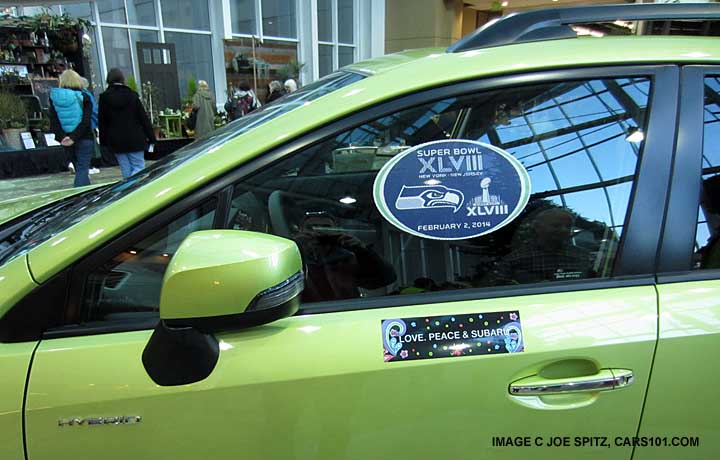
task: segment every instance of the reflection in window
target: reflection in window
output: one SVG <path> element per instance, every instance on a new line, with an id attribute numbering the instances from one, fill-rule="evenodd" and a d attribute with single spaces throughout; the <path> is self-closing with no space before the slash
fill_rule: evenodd
<path id="1" fill-rule="evenodd" d="M 230 0 L 230 8 L 232 24 L 232 32 L 238 34 L 256 34 L 255 17 L 255 0 Z"/>
<path id="2" fill-rule="evenodd" d="M 114 68 L 118 68 L 122 71 L 126 78 L 133 74 L 132 57 L 130 53 L 130 47 L 127 29 L 107 27 L 103 27 L 102 31 L 103 35 L 103 41 L 107 66 L 108 69 Z"/>
<path id="3" fill-rule="evenodd" d="M 124 0 L 98 0 L 97 3 L 101 22 L 119 24 L 127 24 L 125 13 L 125 9 Z"/>
<path id="4" fill-rule="evenodd" d="M 318 31 L 318 41 L 332 42 L 333 38 L 332 27 L 332 7 L 331 0 L 317 0 L 317 9 Z"/>
<path id="5" fill-rule="evenodd" d="M 322 77 L 331 73 L 333 66 L 332 61 L 333 45 L 324 45 L 320 44 L 318 47 L 318 61 L 319 75 L 322 79 Z"/>
<path id="6" fill-rule="evenodd" d="M 171 32 L 165 32 L 165 43 L 175 43 L 179 85 L 180 93 L 182 98 L 186 97 L 189 79 L 206 80 L 211 86 L 214 80 L 212 62 L 211 39 L 211 35 L 205 35 Z M 156 62 L 162 62 L 161 56 Z"/>
<path id="7" fill-rule="evenodd" d="M 554 281 L 568 281 L 612 275 L 613 264 L 622 233 L 642 142 L 630 142 L 627 137 L 632 130 L 644 130 L 650 83 L 648 78 L 632 78 L 554 83 L 485 92 L 437 101 L 386 116 L 346 131 L 282 161 L 237 185 L 231 220 L 233 228 L 270 232 L 298 241 L 309 274 L 304 301 L 348 299 L 358 297 Z M 460 241 L 437 241 L 410 236 L 386 222 L 378 213 L 372 197 L 373 183 L 378 170 L 393 156 L 411 146 L 442 139 L 471 139 L 498 146 L 516 157 L 528 171 L 532 185 L 530 201 L 522 214 L 507 226 L 484 236 Z"/>
<path id="8" fill-rule="evenodd" d="M 297 38 L 296 25 L 296 0 L 262 0 L 263 32 L 264 36 L 288 38 Z"/>
<path id="9" fill-rule="evenodd" d="M 213 199 L 188 212 L 146 238 L 132 245 L 92 271 L 88 276 L 83 295 L 83 306 L 84 318 L 88 321 L 127 321 L 157 317 L 163 276 L 170 260 L 184 239 L 192 232 L 212 229 L 216 204 Z"/>
<path id="10" fill-rule="evenodd" d="M 284 42 L 265 39 L 262 44 L 256 42 L 253 50 L 252 38 L 238 38 L 231 40 L 224 40 L 224 47 L 225 67 L 227 70 L 227 87 L 238 88 L 243 80 L 248 82 L 251 87 L 257 86 L 257 95 L 261 102 L 265 102 L 269 93 L 268 85 L 274 80 L 283 81 L 288 77 L 287 72 L 292 62 L 297 62 L 297 44 L 292 42 Z M 225 98 L 225 94 L 220 94 L 218 98 Z"/>
<path id="11" fill-rule="evenodd" d="M 704 123 L 702 171 L 703 183 L 701 194 L 696 235 L 694 268 L 713 269 L 720 268 L 720 77 L 715 76 L 704 79 Z"/>
<path id="12" fill-rule="evenodd" d="M 207 0 L 161 0 L 162 17 L 164 26 L 170 28 L 176 28 L 200 30 L 210 30 L 209 12 Z"/>
<path id="13" fill-rule="evenodd" d="M 339 43 L 354 44 L 354 31 L 353 8 L 353 0 L 338 0 L 338 39 Z"/>
<path id="14" fill-rule="evenodd" d="M 127 11 L 129 23 L 131 24 L 147 26 L 156 26 L 155 4 L 155 0 L 127 0 Z"/>

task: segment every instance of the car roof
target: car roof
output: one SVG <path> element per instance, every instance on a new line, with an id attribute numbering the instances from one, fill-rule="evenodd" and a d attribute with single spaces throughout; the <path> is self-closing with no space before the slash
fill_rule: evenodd
<path id="1" fill-rule="evenodd" d="M 128 225 L 142 220 L 191 192 L 200 185 L 237 168 L 248 160 L 317 128 L 370 106 L 410 93 L 452 83 L 501 75 L 508 75 L 553 69 L 638 64 L 720 64 L 720 42 L 715 38 L 697 37 L 633 36 L 625 37 L 583 38 L 514 44 L 455 53 L 434 49 L 406 52 L 356 64 L 347 68 L 357 71 L 365 70 L 369 77 L 321 97 L 219 145 L 211 146 L 207 152 L 181 165 L 74 226 L 77 236 L 57 243 L 67 231 L 35 248 L 28 256 L 34 278 L 41 283 L 53 275 L 59 266 L 65 266 L 84 252 L 106 241 Z M 105 228 L 111 220 L 113 228 Z M 88 239 L 94 242 L 90 247 L 87 243 Z"/>

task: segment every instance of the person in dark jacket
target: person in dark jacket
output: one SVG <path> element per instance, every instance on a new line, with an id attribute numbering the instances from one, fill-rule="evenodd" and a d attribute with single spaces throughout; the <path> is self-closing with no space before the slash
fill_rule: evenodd
<path id="1" fill-rule="evenodd" d="M 123 178 L 130 177 L 144 168 L 144 153 L 148 144 L 154 144 L 156 140 L 148 117 L 137 93 L 125 85 L 124 77 L 120 69 L 113 68 L 108 73 L 106 81 L 109 87 L 99 96 L 99 109 L 98 122 L 100 134 L 100 143 L 114 153 L 120 166 Z"/>
<path id="2" fill-rule="evenodd" d="M 64 146 L 69 156 L 75 163 L 75 176 L 74 183 L 75 187 L 90 185 L 89 170 L 93 152 L 95 139 L 91 124 L 93 108 L 92 102 L 87 95 L 82 93 L 83 85 L 81 77 L 74 70 L 65 70 L 59 78 L 59 88 L 53 88 L 50 93 L 49 111 L 51 127 L 56 139 Z"/>
<path id="3" fill-rule="evenodd" d="M 269 83 L 268 88 L 268 95 L 266 100 L 266 104 L 267 104 L 285 95 L 283 88 L 283 86 L 278 80 L 274 80 Z"/>

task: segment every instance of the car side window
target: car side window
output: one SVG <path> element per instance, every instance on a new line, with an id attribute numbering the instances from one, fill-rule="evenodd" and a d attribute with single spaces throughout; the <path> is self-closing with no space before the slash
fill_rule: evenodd
<path id="1" fill-rule="evenodd" d="M 704 114 L 702 172 L 702 185 L 696 232 L 695 250 L 693 268 L 698 269 L 715 269 L 720 268 L 720 76 L 711 76 L 704 79 Z"/>
<path id="2" fill-rule="evenodd" d="M 650 78 L 615 78 L 548 83 L 494 90 L 433 101 L 385 116 L 348 130 L 283 159 L 236 184 L 230 217 L 231 228 L 267 232 L 296 240 L 301 250 L 307 276 L 303 302 L 311 302 L 520 284 L 610 277 L 621 237 L 643 141 L 651 83 Z M 447 139 L 477 140 L 508 152 L 528 171 L 531 182 L 530 200 L 522 213 L 504 228 L 479 237 L 446 241 L 422 238 L 403 232 L 382 217 L 373 199 L 373 184 L 379 170 L 398 153 L 418 144 Z"/>
<path id="3" fill-rule="evenodd" d="M 211 199 L 175 219 L 150 235 L 126 248 L 90 271 L 85 280 L 82 298 L 83 321 L 87 322 L 104 321 L 129 321 L 157 317 L 159 313 L 159 303 L 162 280 L 169 261 L 183 240 L 192 232 L 213 228 L 217 200 Z"/>

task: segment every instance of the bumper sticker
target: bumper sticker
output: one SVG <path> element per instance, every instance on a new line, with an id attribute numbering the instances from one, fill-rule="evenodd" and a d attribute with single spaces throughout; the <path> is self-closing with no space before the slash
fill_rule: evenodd
<path id="1" fill-rule="evenodd" d="M 441 240 L 456 240 L 476 237 L 490 233 L 504 226 L 517 217 L 527 204 L 530 193 L 530 180 L 527 172 L 520 162 L 507 152 L 491 145 L 476 141 L 460 140 L 440 140 L 418 145 L 401 152 L 383 166 L 374 181 L 374 201 L 379 211 L 387 221 L 401 230 L 419 237 Z"/>
<path id="2" fill-rule="evenodd" d="M 403 361 L 493 354 L 516 353 L 524 351 L 523 335 L 518 311 L 475 314 L 410 318 L 383 320 L 381 324 L 384 349 L 384 361 Z"/>

